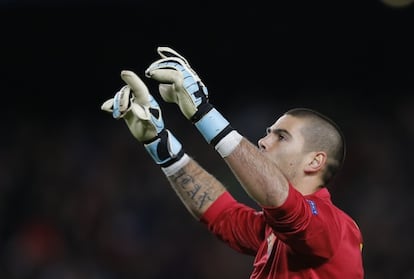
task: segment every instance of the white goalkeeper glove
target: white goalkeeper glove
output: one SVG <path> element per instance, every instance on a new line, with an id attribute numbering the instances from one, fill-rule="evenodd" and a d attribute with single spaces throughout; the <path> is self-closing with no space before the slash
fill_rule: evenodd
<path id="1" fill-rule="evenodd" d="M 208 143 L 215 146 L 225 137 L 234 130 L 229 123 L 209 102 L 207 88 L 185 58 L 169 47 L 158 47 L 157 51 L 161 58 L 150 65 L 145 72 L 146 76 L 160 82 L 159 88 L 161 96 L 165 102 L 178 104 L 181 111 L 187 119 L 191 120 Z"/>
<path id="2" fill-rule="evenodd" d="M 156 163 L 164 167 L 168 166 L 180 159 L 184 154 L 181 143 L 175 138 L 169 130 L 165 129 L 163 120 L 161 110 L 157 102 L 149 92 L 146 86 L 138 76 L 134 72 L 128 71 L 121 71 L 121 77 L 127 85 L 123 86 L 115 95 L 114 97 L 104 102 L 101 107 L 102 110 L 112 113 L 113 118 L 118 119 L 124 119 L 133 136 L 139 141 L 143 143 L 146 149 Z"/>

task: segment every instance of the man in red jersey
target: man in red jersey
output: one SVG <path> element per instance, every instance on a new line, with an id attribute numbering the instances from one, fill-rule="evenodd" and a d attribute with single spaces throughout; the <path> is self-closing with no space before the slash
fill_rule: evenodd
<path id="1" fill-rule="evenodd" d="M 172 132 L 165 128 L 159 105 L 140 78 L 131 71 L 122 71 L 121 76 L 126 83 L 116 95 L 104 103 L 101 109 L 111 113 L 115 119 L 123 118 L 134 137 L 142 143 L 155 162 L 159 165 L 177 194 L 188 210 L 196 219 L 204 223 L 212 233 L 235 250 L 255 257 L 251 278 L 288 278 L 361 279 L 364 275 L 361 249 L 362 245 L 361 232 L 353 219 L 332 203 L 329 191 L 326 187 L 343 163 L 345 152 L 344 138 L 336 124 L 324 115 L 306 108 L 298 108 L 287 111 L 268 128 L 266 136 L 260 139 L 257 147 L 237 132 L 229 123 L 209 102 L 206 87 L 184 57 L 168 47 L 159 47 L 157 50 L 161 58 L 150 65 L 146 72 L 146 76 L 160 82 L 159 88 L 162 99 L 167 102 L 176 103 L 185 117 L 191 121 L 205 139 L 221 156 L 249 196 L 261 207 L 260 211 L 236 201 L 221 183 L 184 152 L 182 145 Z"/>

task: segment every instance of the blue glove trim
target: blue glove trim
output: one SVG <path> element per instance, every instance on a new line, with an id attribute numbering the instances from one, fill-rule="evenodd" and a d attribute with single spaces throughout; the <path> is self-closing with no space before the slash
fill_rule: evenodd
<path id="1" fill-rule="evenodd" d="M 197 122 L 196 121 L 195 125 L 199 131 L 203 136 L 208 143 L 212 143 L 210 142 L 223 130 L 229 125 L 229 122 L 214 108 L 207 113 Z"/>
<path id="2" fill-rule="evenodd" d="M 119 93 L 118 93 L 114 96 L 113 107 L 113 113 L 112 111 L 113 118 L 117 119 L 119 118 L 121 114 L 119 106 L 120 98 Z"/>
<path id="3" fill-rule="evenodd" d="M 182 146 L 180 142 L 172 135 L 172 133 L 167 130 L 163 130 L 156 139 L 151 142 L 144 145 L 144 146 L 147 151 L 151 156 L 156 163 L 156 164 L 164 166 L 169 165 L 168 163 L 173 163 L 183 155 Z"/>

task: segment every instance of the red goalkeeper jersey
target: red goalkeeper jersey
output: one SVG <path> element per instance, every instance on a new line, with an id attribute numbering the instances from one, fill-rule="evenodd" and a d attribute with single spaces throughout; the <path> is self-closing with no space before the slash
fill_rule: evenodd
<path id="1" fill-rule="evenodd" d="M 242 253 L 255 256 L 253 269 L 250 279 L 297 279 L 302 278 L 311 279 L 359 279 L 364 277 L 362 258 L 362 235 L 354 220 L 332 203 L 329 191 L 324 188 L 311 195 L 304 196 L 290 185 L 289 196 L 282 206 L 275 208 L 263 208 L 259 211 L 238 202 L 226 191 L 203 215 L 201 221 L 207 225 L 209 230 L 235 250 Z"/>

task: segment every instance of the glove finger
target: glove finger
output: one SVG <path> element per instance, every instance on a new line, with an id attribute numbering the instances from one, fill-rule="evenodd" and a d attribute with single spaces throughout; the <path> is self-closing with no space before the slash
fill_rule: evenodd
<path id="1" fill-rule="evenodd" d="M 163 58 L 166 58 L 175 57 L 179 58 L 184 61 L 185 65 L 186 63 L 189 67 L 189 65 L 188 61 L 181 55 L 179 54 L 174 50 L 168 47 L 158 47 L 157 50 L 158 54 Z"/>
<path id="2" fill-rule="evenodd" d="M 145 74 L 147 77 L 151 77 L 152 73 L 154 70 L 163 69 L 169 69 L 174 70 L 180 72 L 185 72 L 185 71 L 189 72 L 193 74 L 191 69 L 186 65 L 184 61 L 179 58 L 173 57 L 169 57 L 171 58 L 166 58 L 160 59 L 154 62 L 146 69 Z"/>
<path id="3" fill-rule="evenodd" d="M 123 117 L 127 111 L 129 107 L 130 97 L 131 91 L 129 86 L 125 84 L 125 86 L 121 88 L 121 90 L 116 93 L 113 99 L 112 112 L 114 119 L 118 119 Z"/>
<path id="4" fill-rule="evenodd" d="M 107 100 L 102 104 L 101 109 L 101 110 L 111 113 L 113 112 L 113 105 L 114 99 L 112 98 Z"/>
<path id="5" fill-rule="evenodd" d="M 150 77 L 160 82 L 160 83 L 169 84 L 176 84 L 177 86 L 181 85 L 183 81 L 183 77 L 181 73 L 175 70 L 169 69 L 157 69 L 151 71 Z"/>
<path id="6" fill-rule="evenodd" d="M 159 86 L 159 90 L 160 94 L 164 101 L 171 103 L 178 103 L 178 97 L 176 93 L 175 95 L 174 89 L 172 84 L 160 84 Z"/>
<path id="7" fill-rule="evenodd" d="M 132 93 L 135 97 L 134 101 L 139 104 L 143 105 L 147 105 L 149 104 L 150 96 L 149 92 L 145 84 L 144 83 L 134 72 L 126 70 L 121 71 L 121 78 L 129 85 L 132 90 Z"/>

